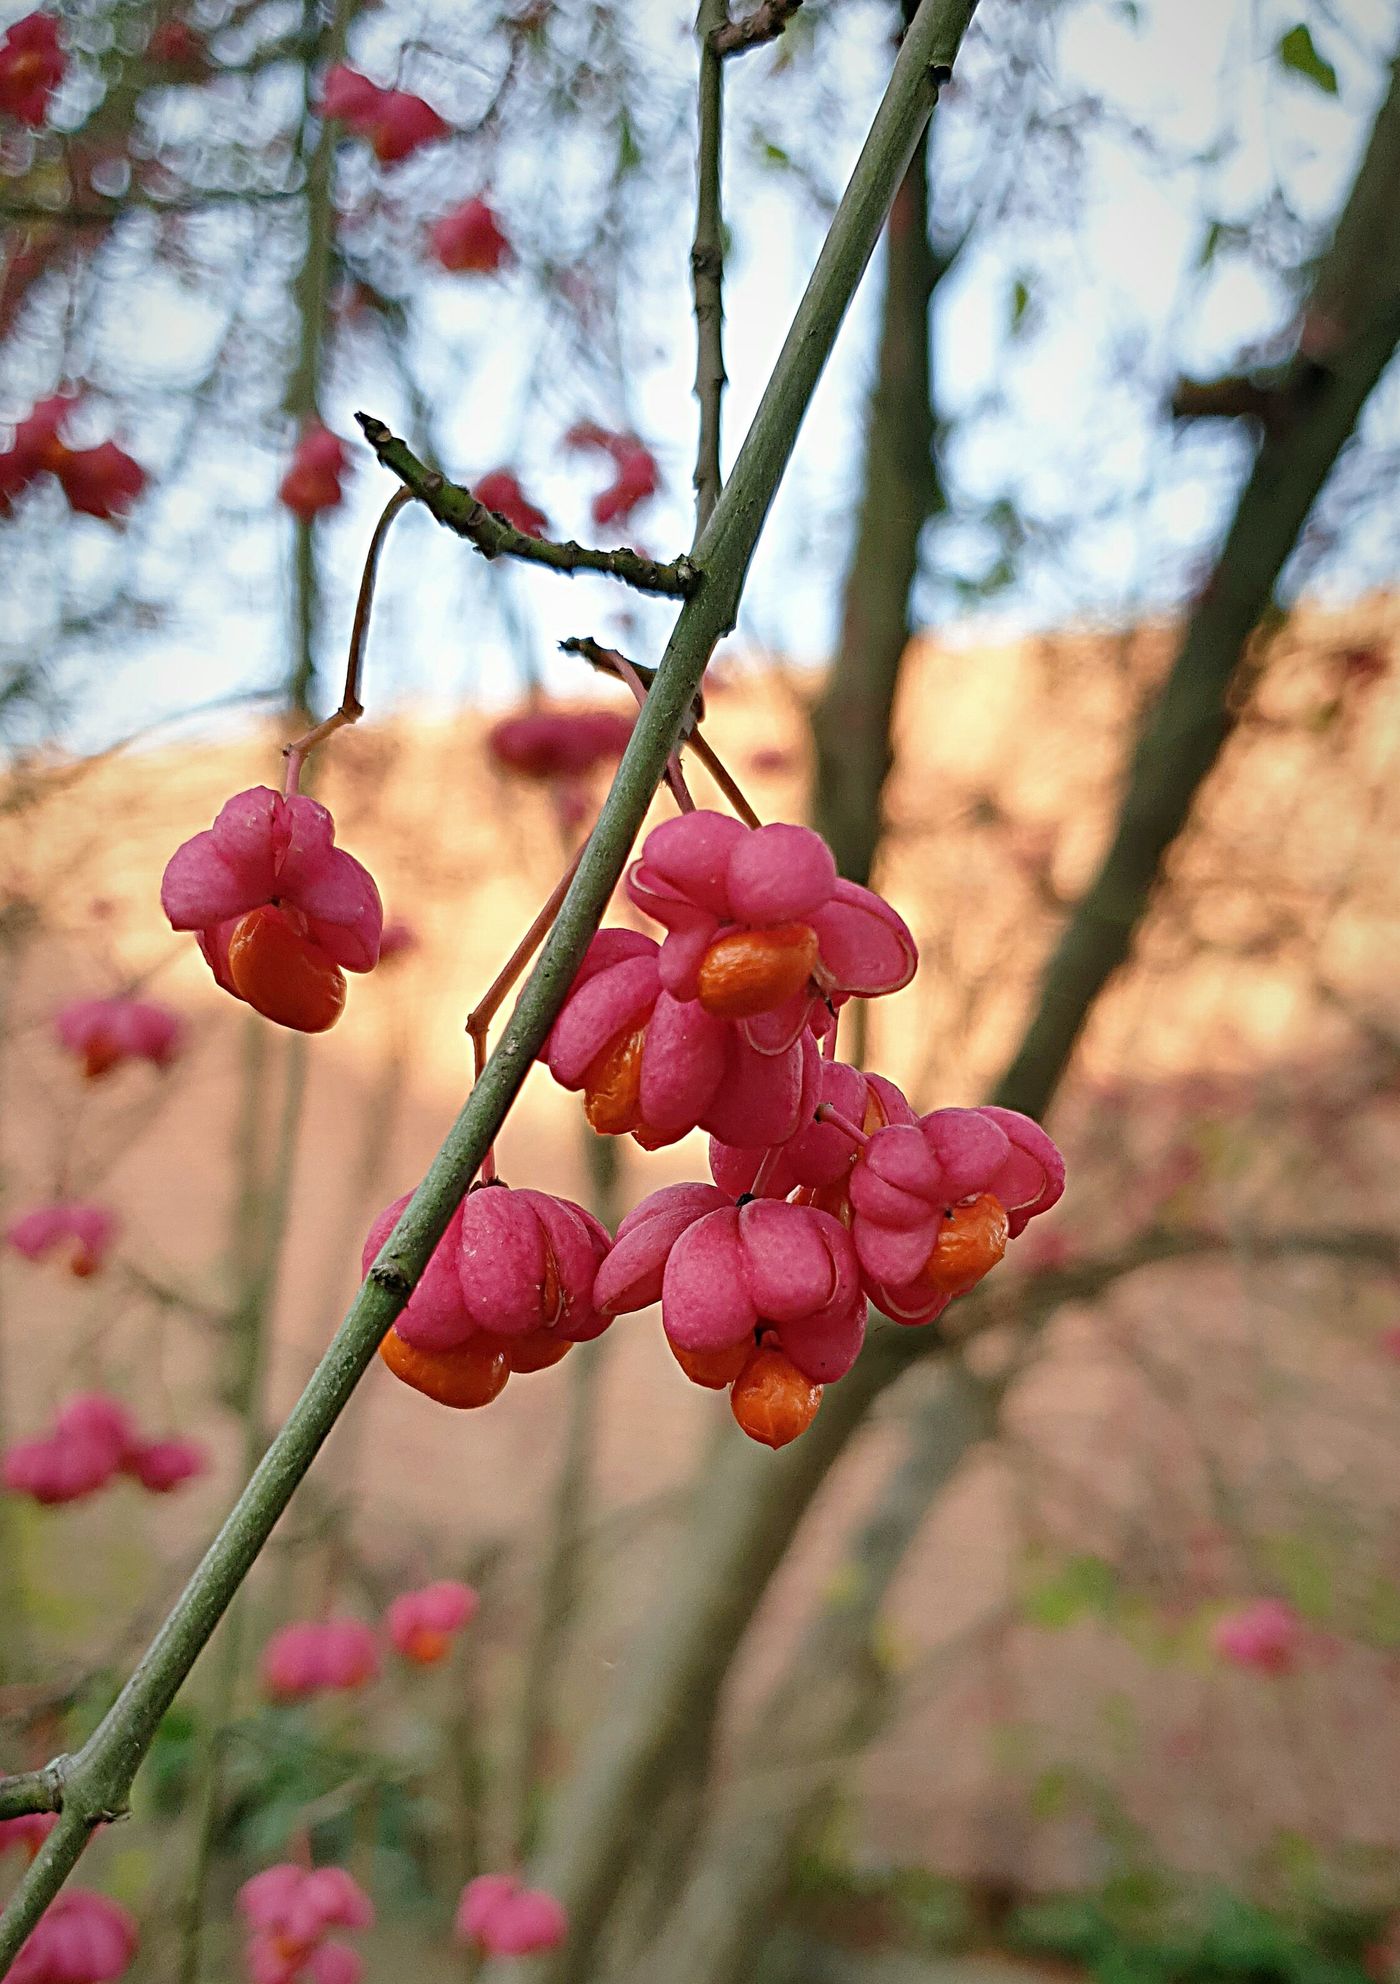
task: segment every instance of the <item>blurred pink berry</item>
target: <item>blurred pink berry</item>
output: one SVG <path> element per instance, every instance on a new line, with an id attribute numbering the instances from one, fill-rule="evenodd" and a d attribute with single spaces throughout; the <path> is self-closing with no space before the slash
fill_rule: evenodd
<path id="1" fill-rule="evenodd" d="M 558 1947 L 568 1936 L 568 1917 L 563 1905 L 545 1891 L 526 1889 L 515 1875 L 480 1875 L 463 1890 L 454 1926 L 459 1940 L 475 1945 L 484 1954 L 500 1956 L 529 1955 Z"/>
<path id="2" fill-rule="evenodd" d="M 5 1234 L 11 1247 L 35 1262 L 62 1248 L 71 1274 L 83 1279 L 99 1272 L 118 1233 L 118 1217 L 106 1207 L 84 1201 L 61 1201 L 33 1208 L 10 1222 Z"/>
<path id="3" fill-rule="evenodd" d="M 522 776 L 544 781 L 580 777 L 603 764 L 618 761 L 629 742 L 635 719 L 630 712 L 601 708 L 577 712 L 533 708 L 498 721 L 488 734 L 488 748 L 498 763 Z"/>
<path id="4" fill-rule="evenodd" d="M 569 429 L 564 438 L 567 448 L 605 453 L 612 458 L 615 470 L 614 481 L 594 498 L 592 506 L 594 521 L 600 525 L 626 521 L 633 511 L 656 492 L 660 481 L 658 466 L 650 451 L 634 436 L 611 431 L 592 421 L 580 421 Z"/>
<path id="5" fill-rule="evenodd" d="M 139 497 L 147 480 L 146 473 L 136 461 L 113 441 L 109 440 L 91 448 L 78 450 L 65 449 L 53 469 L 74 512 L 112 521 L 125 514 Z"/>
<path id="6" fill-rule="evenodd" d="M 332 1940 L 319 1945 L 311 1954 L 306 1964 L 306 1974 L 313 1984 L 359 1984 L 364 1974 L 364 1962 L 359 1953 L 344 1942 Z"/>
<path id="7" fill-rule="evenodd" d="M 313 422 L 306 426 L 298 441 L 288 469 L 279 487 L 279 501 L 304 521 L 309 521 L 322 511 L 339 505 L 343 499 L 342 478 L 350 464 L 345 444 L 321 424 Z"/>
<path id="8" fill-rule="evenodd" d="M 352 1618 L 294 1623 L 276 1632 L 264 1647 L 259 1671 L 264 1689 L 272 1699 L 283 1703 L 308 1699 L 323 1692 L 351 1692 L 378 1677 L 380 1659 L 373 1632 L 366 1624 Z"/>
<path id="9" fill-rule="evenodd" d="M 332 1866 L 310 1870 L 292 1863 L 279 1863 L 255 1875 L 240 1888 L 236 1904 L 250 1932 L 244 1955 L 252 1984 L 291 1984 L 308 1977 L 316 1984 L 357 1984 L 363 1970 L 358 1954 L 340 1941 L 326 1941 L 330 1929 L 365 1930 L 374 1924 L 374 1908 L 367 1894 L 344 1868 Z"/>
<path id="10" fill-rule="evenodd" d="M 479 1607 L 479 1595 L 473 1588 L 460 1582 L 444 1580 L 397 1596 L 389 1607 L 387 1618 L 389 1637 L 400 1654 L 414 1663 L 426 1665 L 440 1661 L 448 1653 L 453 1636 L 470 1622 Z"/>
<path id="11" fill-rule="evenodd" d="M 1394 1324 L 1381 1331 L 1376 1339 L 1376 1347 L 1381 1355 L 1396 1361 L 1400 1361 L 1400 1324 Z"/>
<path id="12" fill-rule="evenodd" d="M 205 43 L 188 22 L 178 15 L 157 22 L 146 45 L 146 55 L 149 60 L 174 67 L 189 68 L 203 66 L 207 56 Z"/>
<path id="13" fill-rule="evenodd" d="M 12 23 L 0 39 L 0 116 L 9 116 L 35 129 L 45 122 L 51 96 L 65 75 L 66 59 L 60 45 L 58 19 L 50 13 L 35 11 Z"/>
<path id="14" fill-rule="evenodd" d="M 57 1813 L 31 1813 L 0 1820 L 0 1854 L 14 1848 L 22 1850 L 31 1861 L 57 1822 Z"/>
<path id="15" fill-rule="evenodd" d="M 12 1984 L 110 1984 L 124 1973 L 135 1955 L 138 1939 L 136 1924 L 128 1912 L 104 1895 L 78 1887 L 68 1887 L 51 1902 L 7 1972 Z"/>
<path id="16" fill-rule="evenodd" d="M 368 140 L 380 163 L 397 163 L 425 145 L 449 135 L 451 126 L 421 98 L 403 91 L 383 89 L 346 64 L 336 64 L 325 74 L 318 105 L 321 116 L 343 122 L 356 135 Z"/>
<path id="17" fill-rule="evenodd" d="M 512 257 L 511 244 L 493 210 L 484 199 L 475 196 L 436 221 L 429 229 L 429 242 L 434 257 L 445 270 L 455 273 L 494 274 Z"/>
<path id="18" fill-rule="evenodd" d="M 85 1498 L 106 1486 L 127 1461 L 138 1439 L 132 1419 L 122 1404 L 104 1393 L 75 1394 L 60 1407 L 50 1432 L 12 1445 L 4 1455 L 3 1484 L 12 1492 L 24 1494 L 44 1505 L 56 1505 Z"/>
<path id="19" fill-rule="evenodd" d="M 123 1462 L 124 1470 L 150 1493 L 168 1494 L 185 1483 L 207 1472 L 209 1465 L 207 1451 L 197 1442 L 183 1437 L 169 1437 L 161 1439 L 142 1440 L 129 1450 Z"/>
<path id="20" fill-rule="evenodd" d="M 473 486 L 473 493 L 483 505 L 502 516 L 520 532 L 537 538 L 547 536 L 549 527 L 546 515 L 528 500 L 517 477 L 507 469 L 496 469 L 480 477 Z"/>
<path id="21" fill-rule="evenodd" d="M 60 1009 L 55 1019 L 55 1031 L 61 1044 L 83 1060 L 83 1074 L 89 1079 L 98 1079 L 128 1060 L 143 1059 L 160 1068 L 168 1067 L 180 1049 L 184 1030 L 180 1017 L 165 1005 L 116 995 L 109 998 L 73 1001 Z"/>
<path id="22" fill-rule="evenodd" d="M 1218 1657 L 1227 1663 L 1274 1677 L 1291 1672 L 1297 1664 L 1303 1640 L 1303 1622 L 1293 1608 L 1283 1601 L 1265 1598 L 1250 1602 L 1218 1618 L 1211 1632 L 1211 1644 Z"/>
<path id="23" fill-rule="evenodd" d="M 162 907 L 175 930 L 193 930 L 218 984 L 276 1022 L 308 1032 L 320 1031 L 338 1016 L 345 996 L 341 971 L 367 972 L 377 963 L 383 917 L 378 891 L 366 868 L 334 843 L 334 820 L 327 809 L 304 795 L 286 798 L 263 786 L 234 795 L 221 809 L 212 827 L 181 845 L 166 865 L 161 888 Z"/>
<path id="24" fill-rule="evenodd" d="M 592 519 L 600 526 L 629 521 L 634 511 L 655 494 L 660 484 L 658 465 L 649 450 L 637 443 L 618 460 L 617 473 L 612 483 L 594 497 L 591 506 Z"/>

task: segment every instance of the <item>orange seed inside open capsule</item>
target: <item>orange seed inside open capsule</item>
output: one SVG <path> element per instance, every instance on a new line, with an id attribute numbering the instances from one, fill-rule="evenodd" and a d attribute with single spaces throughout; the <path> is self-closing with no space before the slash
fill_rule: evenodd
<path id="1" fill-rule="evenodd" d="M 700 964 L 697 981 L 699 1004 L 713 1016 L 730 1021 L 752 1018 L 775 1009 L 804 988 L 820 958 L 817 934 L 808 924 L 794 923 L 758 930 L 741 929 L 728 932 L 709 947 Z"/>

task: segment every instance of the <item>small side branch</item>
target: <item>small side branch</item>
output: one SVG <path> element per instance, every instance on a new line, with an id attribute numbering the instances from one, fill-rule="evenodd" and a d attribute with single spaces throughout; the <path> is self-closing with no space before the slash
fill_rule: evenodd
<path id="1" fill-rule="evenodd" d="M 720 455 L 722 401 L 726 380 L 723 352 L 723 233 L 721 180 L 722 158 L 723 55 L 714 38 L 729 28 L 726 0 L 700 0 L 697 22 L 699 45 L 697 198 L 695 230 L 690 254 L 697 339 L 697 362 L 694 389 L 700 412 L 695 476 L 697 540 L 709 518 L 722 487 Z"/>
<path id="2" fill-rule="evenodd" d="M 17 1774 L 0 1779 L 0 1821 L 26 1815 L 56 1813 L 62 1809 L 62 1798 L 67 1759 L 62 1756 L 40 1769 Z"/>
<path id="3" fill-rule="evenodd" d="M 802 4 L 802 0 L 763 0 L 754 12 L 735 22 L 727 22 L 715 29 L 709 39 L 709 46 L 717 57 L 722 58 L 741 53 L 775 39 L 780 35 Z"/>
<path id="4" fill-rule="evenodd" d="M 689 598 L 701 584 L 701 570 L 686 556 L 660 563 L 626 547 L 605 549 L 533 537 L 520 531 L 483 504 L 467 489 L 451 482 L 425 464 L 376 417 L 361 412 L 355 417 L 382 465 L 389 469 L 441 524 L 472 543 L 488 560 L 507 555 L 571 575 L 584 571 L 605 574 L 644 592 L 679 598 Z"/>

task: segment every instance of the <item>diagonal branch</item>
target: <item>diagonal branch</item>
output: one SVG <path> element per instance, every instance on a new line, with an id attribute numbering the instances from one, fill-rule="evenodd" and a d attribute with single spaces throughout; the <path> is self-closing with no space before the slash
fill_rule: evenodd
<path id="1" fill-rule="evenodd" d="M 0 1977 L 5 1974 L 102 1819 L 126 1808 L 133 1779 L 167 1711 L 407 1300 L 503 1123 L 560 1009 L 609 902 L 718 640 L 732 626 L 749 564 L 808 405 L 905 168 L 971 15 L 974 0 L 926 0 L 900 55 L 727 485 L 695 550 L 695 563 L 705 577 L 680 612 L 621 764 L 556 921 L 491 1058 L 301 1395 L 139 1665 L 83 1748 L 60 1766 L 64 1778 L 60 1818 L 0 1917 Z"/>
<path id="2" fill-rule="evenodd" d="M 488 560 L 504 555 L 539 564 L 571 576 L 584 571 L 612 576 L 640 591 L 685 599 L 695 592 L 702 576 L 697 565 L 684 556 L 663 564 L 628 548 L 604 549 L 534 537 L 521 531 L 481 503 L 469 489 L 451 482 L 425 464 L 376 417 L 361 412 L 355 416 L 382 465 L 389 469 L 441 524 L 470 541 Z"/>

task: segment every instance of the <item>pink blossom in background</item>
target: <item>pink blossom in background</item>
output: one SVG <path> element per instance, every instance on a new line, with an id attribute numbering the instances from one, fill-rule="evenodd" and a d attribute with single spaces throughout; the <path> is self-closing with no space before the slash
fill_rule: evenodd
<path id="1" fill-rule="evenodd" d="M 556 1948 L 564 1942 L 568 1933 L 568 1915 L 562 1904 L 545 1891 L 525 1888 L 517 1876 L 509 1874 L 485 1874 L 474 1879 L 463 1891 L 456 1916 L 455 1931 L 458 1939 L 474 1946 L 484 1954 L 498 1956 L 528 1955 Z"/>
<path id="2" fill-rule="evenodd" d="M 429 230 L 429 246 L 439 265 L 451 273 L 494 274 L 512 257 L 511 244 L 495 213 L 484 199 L 475 196 L 433 223 Z"/>
<path id="3" fill-rule="evenodd" d="M 179 1014 L 158 1003 L 120 996 L 73 1001 L 61 1008 L 55 1018 L 55 1031 L 61 1046 L 82 1059 L 86 1077 L 98 1079 L 128 1060 L 141 1059 L 161 1069 L 170 1066 L 182 1043 L 184 1026 Z"/>
<path id="4" fill-rule="evenodd" d="M 165 1494 L 208 1471 L 209 1461 L 206 1449 L 198 1442 L 178 1436 L 139 1441 L 125 1454 L 122 1469 L 150 1493 Z"/>
<path id="5" fill-rule="evenodd" d="M 633 712 L 603 708 L 575 711 L 535 708 L 499 720 L 487 734 L 488 749 L 498 763 L 524 777 L 542 780 L 565 779 L 582 776 L 621 757 L 631 736 L 635 720 Z"/>
<path id="6" fill-rule="evenodd" d="M 603 453 L 611 458 L 615 472 L 613 482 L 595 496 L 591 505 L 594 522 L 601 526 L 629 521 L 633 511 L 655 494 L 660 485 L 659 468 L 653 455 L 636 436 L 612 431 L 595 422 L 585 420 L 575 424 L 564 436 L 565 446 L 573 450 Z"/>
<path id="7" fill-rule="evenodd" d="M 350 465 L 345 443 L 317 422 L 312 422 L 304 429 L 279 488 L 279 500 L 303 521 L 309 521 L 322 511 L 339 505 L 343 499 L 342 478 Z"/>
<path id="8" fill-rule="evenodd" d="M 0 117 L 8 116 L 35 129 L 45 123 L 51 95 L 63 79 L 67 63 L 60 44 L 58 19 L 50 13 L 35 11 L 12 23 L 0 39 Z"/>
<path id="9" fill-rule="evenodd" d="M 64 449 L 53 469 L 73 512 L 109 521 L 122 517 L 140 496 L 147 480 L 146 472 L 134 458 L 110 439 L 96 446 L 80 450 Z"/>
<path id="10" fill-rule="evenodd" d="M 62 1249 L 71 1274 L 83 1279 L 100 1272 L 118 1231 L 118 1217 L 108 1208 L 86 1201 L 59 1201 L 33 1208 L 11 1221 L 5 1232 L 9 1245 L 28 1259 L 37 1262 Z"/>
<path id="11" fill-rule="evenodd" d="M 419 1664 L 433 1664 L 446 1656 L 454 1635 L 470 1623 L 479 1606 L 479 1595 L 472 1587 L 457 1581 L 444 1580 L 399 1595 L 392 1602 L 387 1613 L 388 1636 L 402 1657 Z"/>
<path id="12" fill-rule="evenodd" d="M 1287 1674 L 1297 1666 L 1304 1638 L 1304 1624 L 1295 1610 L 1284 1601 L 1268 1598 L 1248 1602 L 1217 1619 L 1211 1633 L 1211 1646 L 1220 1659 L 1230 1664 L 1272 1676 Z"/>
<path id="13" fill-rule="evenodd" d="M 32 1859 L 57 1822 L 57 1813 L 31 1813 L 0 1820 L 0 1854 L 15 1848 L 22 1850 L 28 1859 Z"/>
<path id="14" fill-rule="evenodd" d="M 343 62 L 326 71 L 317 108 L 322 116 L 342 123 L 357 136 L 368 140 L 379 163 L 397 163 L 425 145 L 449 135 L 452 127 L 421 98 L 407 92 L 382 88 Z"/>
<path id="15" fill-rule="evenodd" d="M 520 532 L 537 538 L 547 536 L 549 527 L 546 515 L 528 500 L 517 477 L 510 470 L 498 469 L 481 476 L 473 485 L 472 492 L 483 505 L 502 516 Z"/>
<path id="16" fill-rule="evenodd" d="M 369 1897 L 347 1870 L 336 1866 L 308 1869 L 292 1863 L 279 1863 L 255 1875 L 240 1888 L 236 1904 L 250 1933 L 244 1953 L 251 1984 L 295 1984 L 295 1980 L 310 1979 L 312 1984 L 357 1984 L 363 1970 L 362 1958 L 347 1943 L 327 1939 L 332 1929 L 359 1931 L 373 1927 L 374 1909 Z"/>
<path id="17" fill-rule="evenodd" d="M 1386 1327 L 1376 1338 L 1376 1347 L 1380 1354 L 1400 1363 L 1400 1323 Z"/>
<path id="18" fill-rule="evenodd" d="M 353 1691 L 376 1678 L 380 1667 L 378 1648 L 371 1627 L 353 1618 L 335 1618 L 323 1621 L 298 1622 L 281 1629 L 266 1643 L 259 1666 L 263 1689 L 275 1700 L 284 1703 L 308 1699 L 320 1693 Z"/>
<path id="19" fill-rule="evenodd" d="M 83 1888 L 68 1886 L 52 1901 L 16 1957 L 8 1975 L 11 1984 L 110 1984 L 127 1970 L 135 1954 L 138 1941 L 137 1925 L 127 1911 L 104 1895 Z"/>

